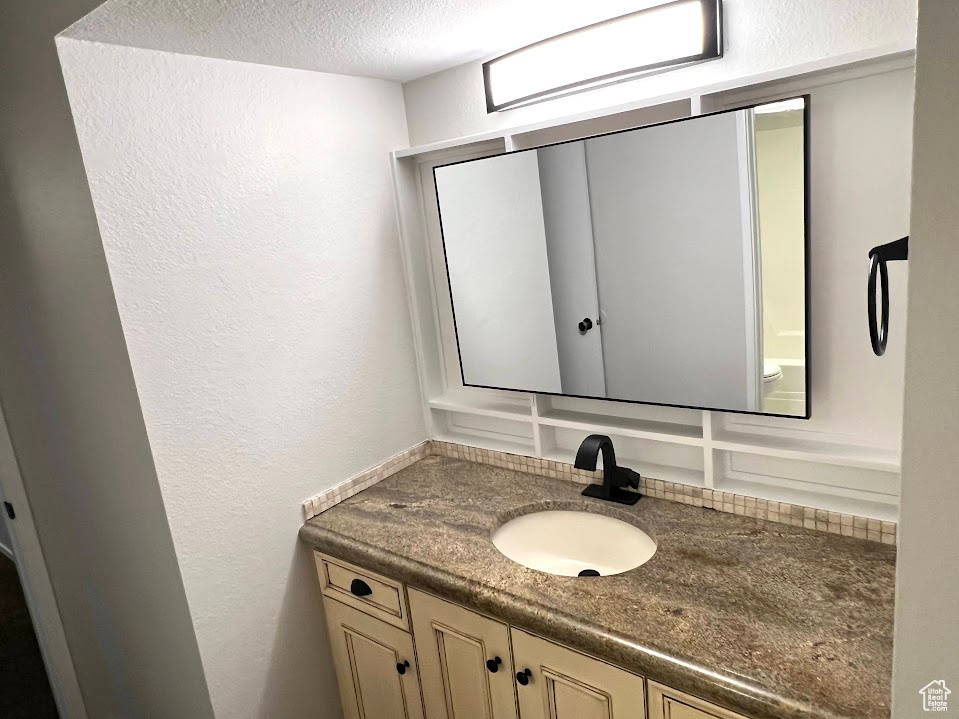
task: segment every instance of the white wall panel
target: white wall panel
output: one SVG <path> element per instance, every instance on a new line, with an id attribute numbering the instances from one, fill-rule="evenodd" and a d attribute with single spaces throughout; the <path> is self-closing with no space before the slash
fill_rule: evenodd
<path id="1" fill-rule="evenodd" d="M 916 92 L 912 200 L 913 206 L 909 253 L 908 338 L 906 352 L 903 448 L 903 486 L 899 533 L 893 677 L 892 715 L 898 719 L 917 719 L 930 715 L 923 709 L 921 689 L 938 679 L 952 692 L 944 716 L 954 715 L 959 707 L 959 623 L 955 619 L 959 599 L 959 484 L 956 477 L 959 464 L 959 375 L 956 371 L 959 336 L 956 320 L 959 315 L 959 207 L 954 189 L 959 185 L 959 135 L 955 131 L 959 102 L 959 85 L 956 81 L 959 52 L 954 33 L 959 25 L 959 4 L 930 0 L 921 0 L 916 70 Z M 906 299 L 901 290 L 894 296 L 899 304 Z"/>
<path id="2" fill-rule="evenodd" d="M 153 462 L 53 37 L 56 33 L 99 4 L 100 0 L 49 0 L 43 3 L 5 3 L 0 10 L 0 343 L 0 398 L 30 509 L 21 508 L 19 496 L 9 489 L 7 498 L 15 504 L 20 526 L 17 541 L 29 568 L 31 556 L 45 562 L 49 579 L 30 575 L 24 584 L 40 591 L 31 597 L 33 612 L 54 606 L 59 613 L 70 656 L 53 658 L 52 671 L 71 661 L 84 699 L 59 706 L 65 719 L 85 705 L 87 716 L 160 718 L 179 716 L 207 719 L 212 711 L 183 584 Z M 40 547 L 24 539 L 31 512 Z M 8 463 L 3 469 L 5 483 L 17 481 Z M 46 586 L 53 587 L 47 603 L 42 598 Z M 48 642 L 56 629 L 48 624 Z"/>

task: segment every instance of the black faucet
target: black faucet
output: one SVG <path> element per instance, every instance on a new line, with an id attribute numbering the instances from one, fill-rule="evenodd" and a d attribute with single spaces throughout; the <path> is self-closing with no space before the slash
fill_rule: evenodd
<path id="1" fill-rule="evenodd" d="M 580 446 L 577 453 L 574 466 L 579 469 L 595 472 L 598 454 L 602 450 L 603 462 L 603 484 L 590 484 L 581 494 L 585 496 L 630 505 L 635 504 L 641 496 L 638 492 L 627 491 L 625 487 L 639 488 L 640 474 L 628 468 L 617 466 L 613 444 L 609 436 L 594 434 L 587 437 Z"/>

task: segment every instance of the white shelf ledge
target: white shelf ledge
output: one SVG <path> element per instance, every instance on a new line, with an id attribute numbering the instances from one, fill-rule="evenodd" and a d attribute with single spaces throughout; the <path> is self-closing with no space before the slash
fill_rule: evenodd
<path id="1" fill-rule="evenodd" d="M 493 395 L 451 392 L 431 399 L 428 404 L 431 409 L 504 419 L 529 423 L 533 420 L 529 403 L 512 402 Z"/>
<path id="2" fill-rule="evenodd" d="M 532 441 L 528 443 L 509 439 L 501 439 L 478 435 L 446 431 L 434 437 L 436 441 L 465 445 L 494 451 L 526 456 L 535 456 Z"/>
<path id="3" fill-rule="evenodd" d="M 604 433 L 663 442 L 693 446 L 704 446 L 702 427 L 660 422 L 622 417 L 617 417 L 567 410 L 549 409 L 537 419 L 541 425 L 580 430 L 590 433 Z"/>
<path id="4" fill-rule="evenodd" d="M 892 473 L 900 473 L 900 454 L 893 450 L 861 446 L 837 444 L 764 435 L 759 436 L 737 433 L 724 432 L 713 437 L 712 445 L 714 449 L 820 463 Z"/>

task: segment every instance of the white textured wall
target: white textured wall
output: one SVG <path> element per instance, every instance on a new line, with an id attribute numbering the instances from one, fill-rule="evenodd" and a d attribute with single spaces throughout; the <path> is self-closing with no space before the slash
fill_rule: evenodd
<path id="1" fill-rule="evenodd" d="M 335 716 L 337 700 L 322 624 L 318 588 L 309 554 L 298 542 L 300 501 L 425 438 L 393 205 L 388 150 L 407 144 L 401 87 L 395 83 L 178 55 L 60 38 L 59 50 L 141 404 L 214 708 L 223 718 Z"/>
<path id="2" fill-rule="evenodd" d="M 88 717 L 203 718 L 213 715 L 193 627 L 158 484 L 53 38 L 58 31 L 92 9 L 100 0 L 45 0 L 42 7 L 30 2 L 0 3 L 0 396 Z"/>
<path id="3" fill-rule="evenodd" d="M 487 115 L 480 62 L 467 63 L 404 84 L 411 144 L 417 145 L 505 127 L 509 127 L 692 88 L 811 61 L 896 43 L 911 45 L 915 39 L 916 0 L 725 0 L 726 55 L 718 60 L 527 107 Z"/>
<path id="4" fill-rule="evenodd" d="M 959 4 L 940 0 L 921 0 L 918 32 L 908 310 L 909 327 L 906 348 L 902 496 L 899 530 L 893 684 L 893 716 L 897 719 L 916 719 L 930 715 L 922 710 L 920 690 L 933 680 L 943 680 L 952 693 L 944 717 L 959 713 L 959 623 L 955 616 L 959 599 L 959 495 L 959 442 L 959 376 L 956 372 L 959 337 L 955 320 L 959 314 L 959 209 L 954 191 L 959 181 L 959 136 L 955 131 L 955 119 L 959 109 L 959 87 L 955 76 L 959 61 L 959 48 L 954 37 L 959 26 Z"/>

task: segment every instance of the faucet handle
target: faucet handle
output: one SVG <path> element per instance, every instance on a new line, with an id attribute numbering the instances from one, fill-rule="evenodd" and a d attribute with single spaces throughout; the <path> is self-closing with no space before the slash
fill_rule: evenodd
<path id="1" fill-rule="evenodd" d="M 633 470 L 626 467 L 618 467 L 618 479 L 623 483 L 619 486 L 627 487 L 628 486 L 635 489 L 638 489 L 640 484 L 641 475 Z"/>

